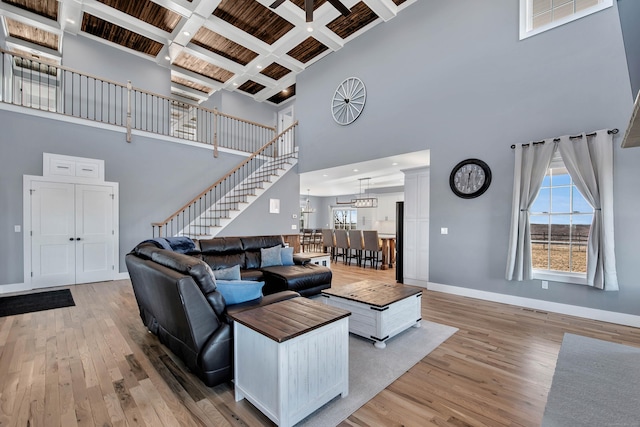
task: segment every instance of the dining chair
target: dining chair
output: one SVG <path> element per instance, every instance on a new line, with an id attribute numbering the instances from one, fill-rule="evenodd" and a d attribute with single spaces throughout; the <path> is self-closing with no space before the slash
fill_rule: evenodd
<path id="1" fill-rule="evenodd" d="M 362 258 L 364 247 L 363 233 L 362 230 L 349 230 L 350 251 L 349 264 L 350 266 L 350 259 L 354 258 L 358 261 L 358 266 L 362 266 Z"/>
<path id="2" fill-rule="evenodd" d="M 364 257 L 363 264 L 366 268 L 366 261 L 369 260 L 372 268 L 375 267 L 377 270 L 377 264 L 382 261 L 379 257 L 382 252 L 382 244 L 379 238 L 377 230 L 363 230 L 364 246 Z"/>
<path id="3" fill-rule="evenodd" d="M 301 240 L 301 248 L 302 252 L 309 252 L 310 250 L 310 246 L 312 242 L 312 230 L 310 229 L 302 229 Z"/>
<path id="4" fill-rule="evenodd" d="M 322 252 L 322 245 L 323 241 L 322 230 L 320 229 L 314 229 L 312 235 L 312 244 L 315 252 Z"/>

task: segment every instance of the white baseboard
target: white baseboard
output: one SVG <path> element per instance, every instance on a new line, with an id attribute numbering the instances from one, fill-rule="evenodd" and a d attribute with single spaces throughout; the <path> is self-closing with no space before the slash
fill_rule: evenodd
<path id="1" fill-rule="evenodd" d="M 429 282 L 427 288 L 429 290 L 506 304 L 563 314 L 594 320 L 635 327 L 640 327 L 640 316 L 623 313 L 614 312 L 591 308 L 552 302 L 522 297 L 508 295 L 460 287 Z"/>
<path id="2" fill-rule="evenodd" d="M 19 292 L 27 291 L 32 289 L 30 285 L 23 283 L 15 283 L 17 284 L 12 284 L 0 285 L 0 294 Z"/>
<path id="3" fill-rule="evenodd" d="M 425 280 L 414 279 L 410 279 L 405 277 L 402 283 L 408 285 L 416 286 L 426 288 L 428 288 L 429 283 Z"/>
<path id="4" fill-rule="evenodd" d="M 16 283 L 14 284 L 10 284 L 0 285 L 0 295 L 10 293 L 29 291 L 33 290 L 30 284 L 22 283 Z M 125 280 L 130 279 L 129 272 L 120 272 L 115 274 L 112 280 Z M 46 289 L 45 287 L 41 289 Z"/>

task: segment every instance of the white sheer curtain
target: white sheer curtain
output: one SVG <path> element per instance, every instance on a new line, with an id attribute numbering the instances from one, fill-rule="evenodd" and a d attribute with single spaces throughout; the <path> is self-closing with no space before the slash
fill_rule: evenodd
<path id="1" fill-rule="evenodd" d="M 510 235 L 506 274 L 507 280 L 532 280 L 531 243 L 529 224 L 529 209 L 537 196 L 541 184 L 555 151 L 559 150 L 567 169 L 577 188 L 594 209 L 594 216 L 588 242 L 587 271 L 587 284 L 602 290 L 619 290 L 615 265 L 613 211 L 613 146 L 612 137 L 607 130 L 601 130 L 590 136 L 583 134 L 581 138 L 562 137 L 556 145 L 551 138 L 543 143 L 515 146 L 514 185 Z"/>
<path id="2" fill-rule="evenodd" d="M 529 210 L 536 198 L 556 148 L 552 138 L 541 143 L 515 146 L 515 153 L 514 184 L 508 258 L 507 259 L 506 280 L 532 280 L 531 242 L 529 218 Z"/>
<path id="3" fill-rule="evenodd" d="M 594 215 L 588 240 L 587 259 L 587 284 L 599 289 L 615 291 L 619 289 L 615 264 L 613 209 L 613 144 L 612 137 L 607 130 L 600 130 L 593 137 L 583 134 L 581 138 L 562 137 L 558 145 L 559 151 L 566 167 L 576 186 L 594 210 Z"/>

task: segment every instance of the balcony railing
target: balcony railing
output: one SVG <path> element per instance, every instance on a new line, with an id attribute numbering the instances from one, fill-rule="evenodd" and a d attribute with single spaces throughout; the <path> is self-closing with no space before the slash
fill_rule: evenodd
<path id="1" fill-rule="evenodd" d="M 252 153 L 257 151 L 276 136 L 275 128 L 228 115 L 213 109 L 208 109 L 133 87 L 131 83 L 124 84 L 81 73 L 45 60 L 40 60 L 0 50 L 1 59 L 0 74 L 0 102 L 26 107 L 127 128 L 127 141 L 131 141 L 131 130 L 138 130 L 213 145 L 216 156 L 218 147 Z"/>

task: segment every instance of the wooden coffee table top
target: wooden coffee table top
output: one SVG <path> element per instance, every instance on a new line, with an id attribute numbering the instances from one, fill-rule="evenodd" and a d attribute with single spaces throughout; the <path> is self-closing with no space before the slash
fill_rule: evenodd
<path id="1" fill-rule="evenodd" d="M 322 294 L 338 297 L 366 304 L 377 307 L 383 307 L 411 296 L 421 294 L 422 289 L 395 283 L 386 283 L 373 280 L 366 280 L 323 290 Z"/>
<path id="2" fill-rule="evenodd" d="M 235 321 L 277 342 L 282 342 L 351 315 L 349 311 L 330 306 L 302 297 L 297 297 L 290 299 L 228 315 Z"/>

